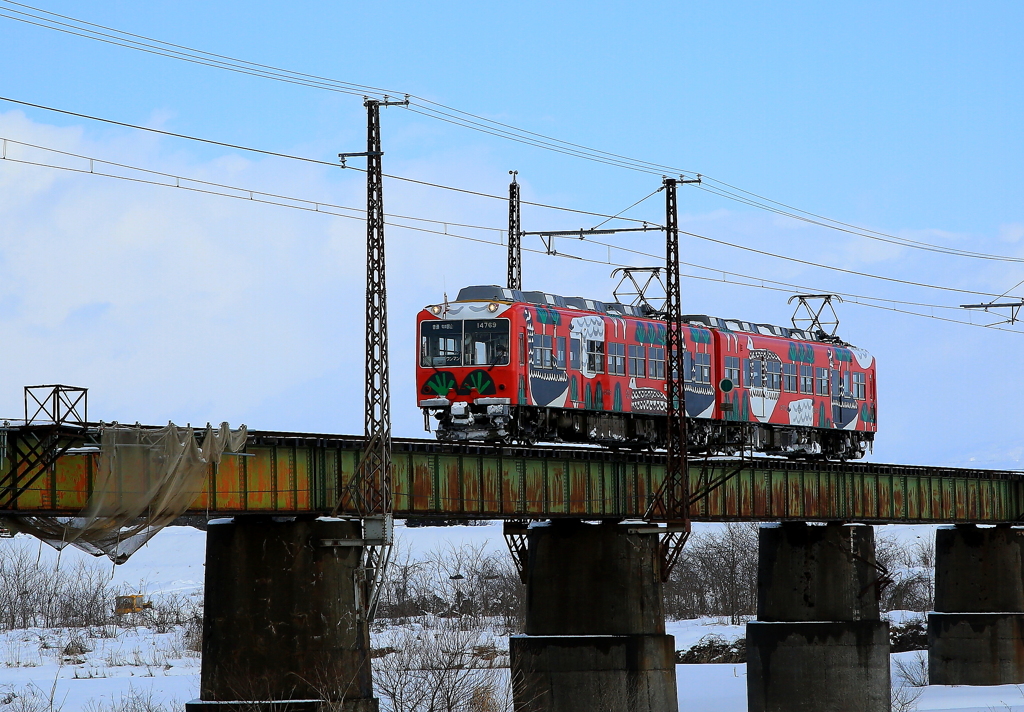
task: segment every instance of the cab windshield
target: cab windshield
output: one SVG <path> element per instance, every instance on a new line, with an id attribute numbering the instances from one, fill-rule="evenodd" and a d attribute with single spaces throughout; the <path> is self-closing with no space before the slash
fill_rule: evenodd
<path id="1" fill-rule="evenodd" d="M 474 365 L 482 366 L 505 365 L 509 364 L 509 322 L 506 318 L 492 320 L 468 320 L 464 322 L 464 356 L 463 365 L 469 366 Z"/>
<path id="2" fill-rule="evenodd" d="M 430 320 L 421 323 L 420 346 L 420 364 L 425 367 L 482 366 L 507 365 L 509 361 L 509 319 L 491 319 L 487 320 Z"/>
<path id="3" fill-rule="evenodd" d="M 461 364 L 462 325 L 460 321 L 426 321 L 421 324 L 421 365 L 430 367 L 457 366 Z"/>

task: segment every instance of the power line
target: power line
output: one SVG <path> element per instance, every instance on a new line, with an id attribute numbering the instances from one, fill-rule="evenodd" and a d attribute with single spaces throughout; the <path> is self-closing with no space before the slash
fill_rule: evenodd
<path id="1" fill-rule="evenodd" d="M 17 163 L 164 187 L 175 188 L 203 194 L 220 196 L 361 221 L 365 221 L 365 217 L 333 212 L 327 207 L 355 212 L 365 212 L 357 209 L 304 199 L 282 196 L 249 189 L 208 182 L 84 156 L 7 139 L 2 139 L 5 143 L 13 143 L 91 161 L 90 169 L 71 167 L 13 158 L 4 151 L 0 160 Z M 685 278 L 790 293 L 795 289 L 805 291 L 815 289 L 808 287 L 770 280 L 681 261 L 682 265 L 723 275 L 722 279 L 685 274 L 679 275 Z M 852 304 L 953 323 L 1016 333 L 1021 332 L 992 325 L 979 324 L 896 308 L 895 304 L 911 305 L 935 309 L 954 308 L 940 305 L 901 301 L 862 295 L 840 293 Z M 385 221 L 388 226 L 440 236 L 444 236 L 503 248 L 499 242 L 449 232 Z M 175 184 L 95 171 L 96 163 L 124 168 L 175 180 Z M 633 266 L 626 264 L 523 247 L 526 252 L 574 259 L 590 263 L 622 267 Z M 589 242 L 628 253 L 650 257 L 658 257 L 648 253 L 592 240 Z M 456 224 L 405 216 L 391 216 L 400 219 L 433 222 L 437 224 L 452 225 Z M 463 227 L 502 232 L 499 228 L 463 225 Z M 761 283 L 755 284 L 726 279 L 726 275 Z M 858 300 L 871 300 L 883 304 L 875 304 Z M 204 187 L 195 187 L 188 184 L 193 183 Z M 886 303 L 895 305 L 890 308 Z"/>
<path id="2" fill-rule="evenodd" d="M 0 100 L 16 104 L 146 132 L 264 155 L 337 168 L 338 164 L 321 160 L 198 137 L 144 126 L 0 96 Z M 756 249 L 684 231 L 688 235 L 703 240 L 783 260 L 879 280 L 947 291 L 984 296 L 998 296 L 992 293 L 959 289 L 887 277 L 818 263 Z M 613 215 L 607 215 L 570 208 L 526 201 L 522 201 L 526 205 L 606 218 L 597 227 L 613 219 L 649 224 L 642 220 L 622 217 L 622 214 L 660 192 L 660 188 Z M 506 197 L 404 177 L 385 174 L 387 178 L 506 202 Z M 349 167 L 350 169 L 362 172 L 361 168 Z"/>
<path id="3" fill-rule="evenodd" d="M 2 9 L 15 15 L 0 13 L 2 17 L 35 26 L 138 51 L 206 66 L 297 85 L 362 96 L 369 94 L 384 97 L 389 90 L 331 79 L 237 59 L 91 23 L 8 0 L 4 0 L 7 4 L 28 8 L 43 14 L 70 20 L 86 27 L 82 27 L 10 8 Z M 539 134 L 518 129 L 504 130 L 505 125 L 416 96 L 413 105 L 419 108 L 413 112 L 463 127 L 533 146 L 629 169 L 638 170 L 637 166 L 645 163 L 594 149 L 590 149 Z M 656 174 L 673 169 L 662 167 L 655 170 L 640 169 L 647 173 Z M 449 114 L 432 106 L 455 111 L 469 118 Z M 117 34 L 98 32 L 88 27 L 98 27 Z M 472 119 L 488 122 L 489 127 Z M 404 93 L 392 90 L 391 95 Z M 404 92 L 407 97 L 415 96 Z"/>
<path id="4" fill-rule="evenodd" d="M 693 171 L 633 158 L 589 147 L 516 127 L 404 92 L 344 81 L 239 59 L 116 29 L 9 0 L 0 0 L 9 7 L 0 7 L 9 14 L 0 13 L 0 17 L 101 42 L 197 64 L 288 83 L 353 95 L 374 94 L 378 96 L 402 94 L 411 99 L 409 111 L 498 137 L 588 160 L 654 175 L 669 173 L 696 175 Z M 737 187 L 704 174 L 704 182 L 698 188 L 721 197 L 823 227 L 873 240 L 954 256 L 1024 263 L 1024 259 L 945 247 L 868 229 L 806 211 Z M 717 183 L 721 188 L 708 183 Z"/>
<path id="5" fill-rule="evenodd" d="M 704 175 L 704 180 L 720 184 L 730 189 L 793 211 L 799 212 L 814 218 L 827 221 L 851 229 L 907 243 L 929 247 L 934 247 L 933 244 L 892 235 L 887 233 L 872 230 L 836 220 L 783 203 L 737 187 L 723 181 Z M 1004 259 L 1016 259 L 1014 258 L 969 251 L 961 251 L 966 254 L 976 256 L 983 256 Z"/>
<path id="6" fill-rule="evenodd" d="M 7 97 L 0 96 L 0 100 L 15 104 L 146 132 L 264 155 L 293 160 L 335 168 L 342 168 L 338 163 L 235 144 L 163 130 L 48 106 Z M 507 202 L 507 197 L 390 174 L 382 174 L 386 178 L 444 190 Z M 603 218 L 616 219 L 639 223 L 648 223 L 639 219 L 611 216 L 601 213 L 566 207 L 528 201 L 521 201 L 524 205 Z M 365 169 L 347 165 L 346 169 L 365 173 Z"/>
<path id="7" fill-rule="evenodd" d="M 286 206 L 276 201 L 282 200 L 314 206 L 314 212 L 326 212 L 322 208 L 330 208 L 359 213 L 366 213 L 366 209 L 339 205 L 324 201 L 316 201 L 257 190 L 232 186 L 139 167 L 7 138 L 0 137 L 3 144 L 2 158 L 13 162 L 139 182 L 154 185 L 161 185 L 228 197 L 237 197 L 277 205 Z M 7 144 L 12 144 L 88 161 L 90 165 L 89 170 L 13 158 L 7 155 Z M 147 174 L 175 181 L 174 185 L 150 180 L 143 180 L 94 170 L 95 164 L 106 165 Z M 387 217 L 503 233 L 503 229 L 499 228 L 387 213 Z M 212 190 L 214 188 L 234 191 L 242 195 L 234 195 Z M 189 184 L 204 185 L 204 189 L 194 189 Z M 260 196 L 261 200 L 256 200 L 256 196 Z"/>
<path id="8" fill-rule="evenodd" d="M 2 9 L 15 15 L 0 14 L 1 17 L 72 35 L 169 58 L 297 85 L 356 95 L 374 94 L 378 96 L 401 94 L 418 100 L 412 104 L 421 110 L 415 112 L 443 121 L 511 140 L 587 159 L 656 174 L 677 169 L 587 147 L 518 128 L 404 92 L 348 82 L 238 59 L 100 25 L 10 0 L 4 0 L 5 4 L 32 10 L 39 15 L 8 7 Z M 61 23 L 53 17 L 71 21 Z M 98 28 L 109 32 L 100 32 L 91 28 Z"/>
<path id="9" fill-rule="evenodd" d="M 38 145 L 0 137 L 4 145 L 2 156 L 13 162 L 97 175 L 155 185 L 179 188 L 202 193 L 238 198 L 285 207 L 296 207 L 279 201 L 303 204 L 315 212 L 324 212 L 342 217 L 354 217 L 330 212 L 328 208 L 365 214 L 365 209 L 343 206 L 323 201 L 315 201 L 186 177 Z M 78 159 L 89 162 L 89 170 L 12 158 L 7 155 L 7 144 L 14 144 Z M 174 185 L 157 181 L 136 179 L 130 177 L 95 171 L 97 163 L 173 180 Z M 393 214 L 387 214 L 392 218 L 444 225 L 446 234 L 448 225 L 460 227 L 503 233 L 503 229 L 499 228 Z M 694 233 L 684 233 L 694 237 L 762 254 L 829 269 L 844 270 L 748 248 Z M 842 296 L 933 308 L 957 309 L 943 305 L 886 299 L 846 293 Z M 581 232 L 579 239 L 587 239 L 590 243 L 642 256 L 658 259 L 657 255 L 587 238 Z M 736 276 L 746 279 L 766 281 L 761 278 L 722 270 L 693 263 L 682 263 L 695 268 Z M 988 293 L 976 292 L 916 283 L 908 283 L 917 286 L 924 286 L 975 295 L 994 296 Z M 791 288 L 805 291 L 819 289 L 771 280 L 767 281 Z M 900 282 L 904 281 L 863 273 L 855 274 Z M 196 184 L 203 188 L 195 188 L 188 184 Z M 559 254 L 549 250 L 545 254 Z M 225 189 L 234 193 L 223 193 Z"/>
<path id="10" fill-rule="evenodd" d="M 11 139 L 4 138 L 4 157 L 8 143 L 75 158 L 90 162 L 90 170 L 68 169 L 78 172 L 96 173 L 92 166 L 97 163 L 175 180 L 175 187 L 187 187 L 180 184 L 181 180 L 209 188 L 217 188 L 239 192 L 244 195 L 226 197 L 243 197 L 247 194 L 251 201 L 257 194 L 261 198 L 258 202 L 270 202 L 276 205 L 281 200 L 312 205 L 315 212 L 324 212 L 321 208 L 331 208 L 364 214 L 364 209 L 342 206 L 323 201 L 314 201 L 190 178 L 93 157 Z M 991 293 L 973 291 L 896 279 L 822 264 L 747 247 L 690 232 L 683 233 L 695 238 L 751 252 L 810 266 L 914 286 L 981 296 L 997 296 Z M 387 215 L 394 218 L 503 233 L 501 228 L 391 214 Z M 591 243 L 650 257 L 658 256 L 590 239 Z M 62 168 L 50 164 L 14 159 L 10 160 L 45 167 Z M 911 305 L 937 308 L 955 308 L 916 302 L 904 302 Z M 660 188 L 620 212 L 624 212 L 660 191 Z M 218 191 L 200 190 L 207 193 L 227 195 Z M 718 272 L 719 270 L 698 265 L 693 266 Z M 809 289 L 798 285 L 785 285 L 800 289 Z M 110 177 L 123 177 L 110 174 L 101 174 Z M 586 239 L 582 231 L 578 239 Z M 752 279 L 758 278 L 743 276 Z"/>
<path id="11" fill-rule="evenodd" d="M 821 293 L 828 292 L 838 294 L 848 300 L 865 299 L 885 303 L 924 307 L 934 309 L 947 309 L 955 311 L 960 311 L 958 307 L 870 296 L 824 289 L 820 287 L 811 287 L 764 278 L 688 262 L 680 261 L 681 265 L 724 275 L 730 275 L 738 278 L 747 279 L 763 284 L 767 283 L 779 285 L 787 289 L 777 291 L 816 292 Z M 587 239 L 591 243 L 639 256 L 661 260 L 664 256 L 620 246 L 600 241 Z M 728 281 L 714 279 L 710 281 Z"/>
<path id="12" fill-rule="evenodd" d="M 910 248 L 961 257 L 1008 262 L 1024 262 L 1024 258 L 969 251 L 917 241 L 855 227 L 851 228 L 843 227 L 844 223 L 830 224 L 827 219 L 819 220 L 777 208 L 712 187 L 701 185 L 697 185 L 698 189 L 761 209 L 807 223 L 868 239 Z"/>
<path id="13" fill-rule="evenodd" d="M 924 288 L 974 295 L 993 296 L 1005 296 L 991 293 L 968 290 L 889 277 L 843 268 L 770 252 L 713 238 L 690 232 L 680 230 L 680 233 L 708 242 L 730 247 L 736 249 L 796 263 L 814 267 L 868 278 Z"/>

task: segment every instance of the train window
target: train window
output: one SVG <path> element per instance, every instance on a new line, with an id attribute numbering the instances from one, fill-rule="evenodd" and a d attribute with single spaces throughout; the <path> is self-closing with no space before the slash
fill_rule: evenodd
<path id="1" fill-rule="evenodd" d="M 588 370 L 593 373 L 604 373 L 604 341 L 586 340 Z"/>
<path id="2" fill-rule="evenodd" d="M 799 385 L 801 394 L 813 394 L 814 389 L 813 385 L 814 374 L 813 367 L 808 365 L 800 365 L 800 380 Z"/>
<path id="3" fill-rule="evenodd" d="M 666 378 L 665 357 L 665 351 L 664 347 L 653 347 L 648 347 L 649 375 L 650 378 L 663 380 Z"/>
<path id="4" fill-rule="evenodd" d="M 629 365 L 629 375 L 636 377 L 646 377 L 646 363 L 644 349 L 644 345 L 628 345 Z"/>
<path id="5" fill-rule="evenodd" d="M 749 377 L 749 385 L 752 387 L 758 388 L 762 386 L 762 378 L 764 365 L 764 361 L 761 359 L 750 359 L 748 371 Z"/>
<path id="6" fill-rule="evenodd" d="M 743 359 L 742 364 L 743 387 L 751 387 L 751 378 L 750 359 Z"/>
<path id="7" fill-rule="evenodd" d="M 853 382 L 854 398 L 861 400 L 866 398 L 865 373 L 853 373 Z"/>
<path id="8" fill-rule="evenodd" d="M 816 369 L 816 389 L 817 395 L 829 395 L 829 369 L 820 367 Z"/>
<path id="9" fill-rule="evenodd" d="M 765 360 L 765 387 L 774 390 L 781 390 L 781 382 L 782 362 L 773 360 Z"/>
<path id="10" fill-rule="evenodd" d="M 578 339 L 574 339 L 570 338 L 570 368 L 578 371 L 581 367 L 580 352 L 581 354 L 581 341 Z"/>
<path id="11" fill-rule="evenodd" d="M 421 322 L 421 365 L 430 367 L 447 366 L 461 366 L 462 340 L 462 321 L 435 320 Z"/>
<path id="12" fill-rule="evenodd" d="M 612 375 L 618 375 L 623 376 L 626 374 L 625 367 L 625 344 L 610 342 L 607 345 L 607 372 Z"/>
<path id="13" fill-rule="evenodd" d="M 555 361 L 555 367 L 561 369 L 565 369 L 566 365 L 566 337 L 556 337 L 556 346 L 554 355 Z"/>
<path id="14" fill-rule="evenodd" d="M 787 392 L 797 392 L 798 381 L 797 372 L 797 364 L 782 364 L 783 374 L 783 389 Z"/>
<path id="15" fill-rule="evenodd" d="M 684 352 L 684 380 L 705 384 L 710 384 L 711 380 L 710 373 L 710 354 L 704 353 L 696 353 Z"/>
<path id="16" fill-rule="evenodd" d="M 464 325 L 464 336 L 463 365 L 507 365 L 509 361 L 509 319 L 494 319 L 492 320 L 465 320 Z"/>
<path id="17" fill-rule="evenodd" d="M 535 334 L 533 341 L 533 349 L 532 366 L 540 368 L 551 369 L 553 366 L 553 338 L 551 335 Z"/>
<path id="18" fill-rule="evenodd" d="M 725 372 L 724 377 L 732 382 L 734 386 L 740 386 L 740 359 L 737 357 L 726 356 L 724 360 L 724 368 Z"/>
<path id="19" fill-rule="evenodd" d="M 842 382 L 843 388 L 842 395 L 849 397 L 853 394 L 850 386 L 850 371 L 844 371 L 842 375 Z"/>

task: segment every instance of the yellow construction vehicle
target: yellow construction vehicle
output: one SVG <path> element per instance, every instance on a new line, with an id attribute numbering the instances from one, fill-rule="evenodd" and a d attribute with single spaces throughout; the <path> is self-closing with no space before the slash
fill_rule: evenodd
<path id="1" fill-rule="evenodd" d="M 133 594 L 129 595 L 116 595 L 114 612 L 116 616 L 138 613 L 146 609 L 151 609 L 152 605 L 151 601 L 147 600 L 144 595 L 138 594 Z"/>

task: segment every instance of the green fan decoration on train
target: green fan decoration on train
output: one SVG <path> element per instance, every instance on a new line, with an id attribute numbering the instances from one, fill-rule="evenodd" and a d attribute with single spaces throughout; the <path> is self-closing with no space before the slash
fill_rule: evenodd
<path id="1" fill-rule="evenodd" d="M 446 396 L 450 390 L 455 389 L 457 385 L 455 378 L 451 373 L 445 371 L 441 371 L 432 375 L 427 381 L 423 387 L 422 392 L 425 394 L 433 393 L 438 396 Z"/>
<path id="2" fill-rule="evenodd" d="M 461 395 L 469 395 L 472 390 L 476 390 L 479 395 L 492 395 L 496 393 L 495 385 L 489 374 L 485 370 L 478 369 L 469 373 L 463 381 L 462 385 L 459 391 Z"/>

